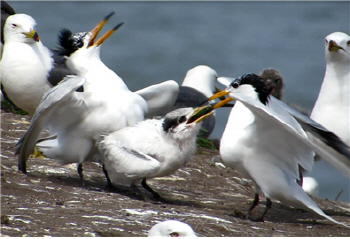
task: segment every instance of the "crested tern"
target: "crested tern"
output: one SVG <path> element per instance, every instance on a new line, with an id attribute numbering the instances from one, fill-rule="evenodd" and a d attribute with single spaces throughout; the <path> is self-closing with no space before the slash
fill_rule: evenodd
<path id="1" fill-rule="evenodd" d="M 19 170 L 26 173 L 26 162 L 35 145 L 44 156 L 59 160 L 63 163 L 79 163 L 78 172 L 83 184 L 82 163 L 86 161 L 97 160 L 94 156 L 97 151 L 94 138 L 104 132 L 113 132 L 128 125 L 132 125 L 144 119 L 144 115 L 148 112 L 147 102 L 139 95 L 130 91 L 121 78 L 100 60 L 100 48 L 102 43 L 116 30 L 123 24 L 119 24 L 95 41 L 97 35 L 111 15 L 111 13 L 101 21 L 92 31 L 73 34 L 67 29 L 62 30 L 59 39 L 62 54 L 67 57 L 66 64 L 77 76 L 70 76 L 66 78 L 65 82 L 54 87 L 44 96 L 34 115 L 29 129 L 16 145 L 16 153 L 19 154 L 18 161 Z M 40 134 L 47 127 L 51 136 L 37 141 Z M 78 83 L 83 87 L 83 92 L 74 91 Z"/>
<path id="2" fill-rule="evenodd" d="M 262 220 L 272 204 L 271 199 L 276 199 L 285 204 L 313 212 L 333 222 L 348 226 L 335 220 L 323 212 L 311 198 L 307 195 L 296 181 L 299 177 L 299 165 L 307 170 L 311 170 L 314 162 L 314 152 L 324 156 L 326 160 L 344 172 L 350 172 L 350 153 L 348 147 L 334 134 L 304 115 L 273 97 L 270 97 L 268 89 L 263 79 L 255 74 L 247 74 L 235 79 L 225 78 L 221 81 L 231 82 L 226 89 L 212 96 L 208 100 L 214 99 L 229 94 L 231 99 L 235 99 L 236 103 L 231 112 L 221 140 L 220 154 L 225 165 L 233 167 L 243 176 L 253 180 L 256 193 L 252 204 L 248 211 L 249 216 L 259 201 L 259 192 L 265 193 L 266 201 L 266 207 L 263 214 L 255 220 Z"/>

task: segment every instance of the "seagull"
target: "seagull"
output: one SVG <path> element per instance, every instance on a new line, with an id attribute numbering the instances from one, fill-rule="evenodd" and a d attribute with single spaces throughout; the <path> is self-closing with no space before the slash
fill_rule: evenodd
<path id="1" fill-rule="evenodd" d="M 15 104 L 18 107 L 26 111 L 31 115 L 33 115 L 44 94 L 61 80 L 68 74 L 73 74 L 62 64 L 55 63 L 52 51 L 44 46 L 40 40 L 38 34 L 35 30 L 36 22 L 32 17 L 26 14 L 15 14 L 7 17 L 4 27 L 4 38 L 5 42 L 0 63 L 1 79 L 1 87 L 5 97 Z"/>
<path id="2" fill-rule="evenodd" d="M 169 220 L 158 223 L 151 228 L 148 233 L 148 237 L 197 237 L 191 226 L 183 222 L 182 222 L 175 220 Z"/>
<path id="3" fill-rule="evenodd" d="M 147 190 L 152 193 L 156 200 L 163 200 L 160 195 L 151 189 L 145 181 L 149 178 L 162 177 L 173 173 L 185 164 L 196 150 L 196 138 L 201 126 L 201 121 L 205 118 L 212 114 L 214 109 L 222 106 L 222 102 L 215 104 L 211 104 L 195 108 L 190 107 L 177 109 L 166 114 L 164 118 L 158 119 L 149 119 L 139 122 L 135 125 L 126 127 L 111 133 L 102 135 L 97 143 L 101 159 L 111 182 L 117 188 L 121 185 L 130 186 L 131 190 L 142 196 L 144 200 L 149 199 L 135 186 L 139 183 Z"/>
<path id="4" fill-rule="evenodd" d="M 148 112 L 147 102 L 138 94 L 131 92 L 121 78 L 113 71 L 108 68 L 100 59 L 100 48 L 102 43 L 124 23 L 119 24 L 95 41 L 96 36 L 109 18 L 111 14 L 101 21 L 92 31 L 73 34 L 68 29 L 63 29 L 59 38 L 62 54 L 67 57 L 66 64 L 70 70 L 76 73 L 76 77 L 72 76 L 66 77 L 64 83 L 57 85 L 45 94 L 32 119 L 30 127 L 16 145 L 16 154 L 19 154 L 18 161 L 19 170 L 26 174 L 26 162 L 35 145 L 44 156 L 61 161 L 63 164 L 78 163 L 78 172 L 83 185 L 82 163 L 86 161 L 97 160 L 94 156 L 97 152 L 94 138 L 104 132 L 113 132 L 126 126 L 134 124 L 144 119 L 144 115 Z M 48 127 L 50 136 L 46 138 L 38 140 L 40 133 Z M 83 92 L 74 91 L 83 85 Z"/>
<path id="5" fill-rule="evenodd" d="M 313 212 L 333 222 L 348 226 L 338 222 L 323 212 L 311 198 L 307 195 L 296 181 L 299 177 L 299 165 L 309 171 L 313 168 L 314 157 L 314 151 L 319 154 L 327 156 L 328 160 L 338 165 L 342 172 L 349 172 L 350 166 L 350 153 L 348 147 L 334 134 L 304 115 L 273 97 L 270 97 L 268 89 L 263 79 L 256 74 L 247 74 L 235 79 L 224 78 L 229 84 L 226 89 L 212 96 L 207 100 L 211 100 L 229 94 L 229 98 L 237 100 L 231 112 L 221 140 L 220 154 L 225 165 L 235 168 L 239 173 L 253 181 L 255 186 L 255 198 L 247 213 L 251 219 L 251 212 L 259 202 L 259 193 L 262 192 L 266 198 L 266 207 L 262 215 L 255 220 L 262 221 L 272 204 L 271 199 L 275 199 L 284 204 Z M 319 139 L 314 142 L 313 138 Z"/>
<path id="6" fill-rule="evenodd" d="M 217 72 L 213 69 L 208 66 L 204 65 L 199 65 L 189 70 L 188 70 L 182 83 L 180 89 L 178 96 L 174 105 L 171 110 L 179 108 L 188 107 L 197 107 L 208 98 L 216 92 L 219 91 L 215 86 L 216 80 L 218 76 Z M 204 138 L 208 138 L 212 132 L 215 126 L 215 113 L 208 117 L 203 121 L 202 128 L 203 128 L 200 132 L 200 136 Z"/>
<path id="7" fill-rule="evenodd" d="M 325 39 L 325 47 L 326 69 L 322 85 L 316 102 L 312 110 L 311 118 L 334 132 L 349 146 L 350 144 L 350 124 L 349 120 L 350 112 L 350 87 L 349 89 L 350 81 L 350 36 L 342 32 L 335 32 L 328 35 Z"/>
<path id="8" fill-rule="evenodd" d="M 304 177 L 303 179 L 303 183 L 302 187 L 304 191 L 310 195 L 314 196 L 315 197 L 319 197 L 319 187 L 318 183 L 315 178 L 311 177 Z"/>

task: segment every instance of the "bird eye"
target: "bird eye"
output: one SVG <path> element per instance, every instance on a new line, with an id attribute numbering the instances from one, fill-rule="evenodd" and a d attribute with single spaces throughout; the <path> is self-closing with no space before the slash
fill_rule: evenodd
<path id="1" fill-rule="evenodd" d="M 238 89 L 239 85 L 237 82 L 233 82 L 235 83 L 232 83 L 232 87 L 236 89 L 237 87 Z"/>
<path id="2" fill-rule="evenodd" d="M 349 42 L 348 40 L 347 45 L 350 46 L 350 41 Z"/>
<path id="3" fill-rule="evenodd" d="M 171 233 L 169 234 L 171 238 L 172 237 L 179 237 L 179 234 L 176 232 Z"/>
<path id="4" fill-rule="evenodd" d="M 185 122 L 186 121 L 186 117 L 185 116 L 181 116 L 178 120 L 178 122 L 179 124 Z"/>
<path id="5" fill-rule="evenodd" d="M 275 83 L 279 83 L 280 81 L 280 79 L 278 78 L 274 80 Z"/>
<path id="6" fill-rule="evenodd" d="M 84 45 L 83 41 L 79 40 L 77 43 L 77 47 L 80 48 Z"/>
<path id="7" fill-rule="evenodd" d="M 12 24 L 13 29 L 14 28 L 17 27 L 17 24 Z"/>

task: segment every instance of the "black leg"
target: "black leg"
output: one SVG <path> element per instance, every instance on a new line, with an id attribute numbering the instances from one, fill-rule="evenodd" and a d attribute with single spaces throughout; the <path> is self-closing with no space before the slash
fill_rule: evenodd
<path id="1" fill-rule="evenodd" d="M 147 184 L 146 179 L 143 179 L 141 183 L 141 184 L 147 191 L 151 192 L 155 200 L 164 202 L 168 202 L 164 199 L 156 192 Z"/>
<path id="2" fill-rule="evenodd" d="M 106 170 L 104 164 L 102 168 L 103 170 L 103 174 L 104 172 L 107 182 L 107 188 L 114 188 L 113 184 L 112 184 L 108 174 L 108 171 Z"/>
<path id="3" fill-rule="evenodd" d="M 149 202 L 151 201 L 149 197 L 142 192 L 135 184 L 132 184 L 130 187 L 131 190 L 136 194 L 142 197 L 142 198 L 145 202 Z"/>
<path id="4" fill-rule="evenodd" d="M 272 202 L 271 202 L 270 198 L 266 198 L 266 205 L 265 209 L 263 213 L 259 218 L 255 219 L 255 221 L 259 221 L 263 222 L 264 221 L 264 217 L 268 211 L 271 207 L 272 206 Z"/>
<path id="5" fill-rule="evenodd" d="M 85 184 L 83 173 L 83 170 L 82 163 L 79 163 L 77 169 L 78 174 L 79 174 L 82 185 L 83 187 L 87 186 Z"/>
<path id="6" fill-rule="evenodd" d="M 253 201 L 249 209 L 248 210 L 248 215 L 250 218 L 251 214 L 251 211 L 258 205 L 259 201 L 259 194 L 257 193 L 255 193 L 255 196 Z"/>

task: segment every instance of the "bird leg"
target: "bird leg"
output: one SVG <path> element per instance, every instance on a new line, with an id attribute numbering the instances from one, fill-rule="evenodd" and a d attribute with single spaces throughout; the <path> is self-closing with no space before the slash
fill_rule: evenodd
<path id="1" fill-rule="evenodd" d="M 79 163 L 77 169 L 77 171 L 79 175 L 79 176 L 83 187 L 87 186 L 85 184 L 83 173 L 83 170 L 82 163 Z"/>
<path id="2" fill-rule="evenodd" d="M 145 202 L 149 202 L 151 201 L 149 197 L 142 192 L 135 184 L 132 184 L 130 187 L 133 192 L 138 195 L 142 197 L 142 198 Z"/>
<path id="3" fill-rule="evenodd" d="M 257 193 L 255 193 L 255 196 L 253 201 L 249 209 L 248 210 L 248 217 L 252 216 L 251 215 L 251 211 L 258 205 L 259 201 L 259 194 Z"/>
<path id="4" fill-rule="evenodd" d="M 254 220 L 255 221 L 260 222 L 264 222 L 264 217 L 268 211 L 271 207 L 272 206 L 272 202 L 271 202 L 270 198 L 266 198 L 266 206 L 264 211 L 261 216 Z"/>
<path id="5" fill-rule="evenodd" d="M 112 184 L 108 174 L 108 172 L 105 168 L 105 166 L 103 163 L 102 169 L 107 181 L 107 186 L 105 187 L 109 189 L 114 188 L 113 184 Z"/>
<path id="6" fill-rule="evenodd" d="M 147 184 L 146 179 L 143 179 L 141 183 L 141 184 L 147 191 L 151 192 L 155 200 L 163 202 L 168 202 L 164 199 L 156 192 Z"/>

